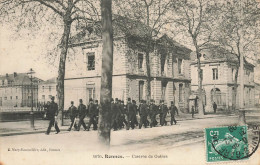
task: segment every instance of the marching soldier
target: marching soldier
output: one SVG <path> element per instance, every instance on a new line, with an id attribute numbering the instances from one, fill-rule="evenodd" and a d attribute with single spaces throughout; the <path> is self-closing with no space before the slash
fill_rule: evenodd
<path id="1" fill-rule="evenodd" d="M 119 117 L 121 113 L 120 110 L 118 102 L 118 98 L 116 98 L 115 101 L 116 102 L 111 104 L 112 114 L 112 126 L 114 129 L 115 132 L 118 128 L 119 118 Z"/>
<path id="2" fill-rule="evenodd" d="M 135 126 L 136 114 L 136 108 L 134 108 L 134 106 L 131 102 L 131 98 L 128 98 L 128 101 L 126 106 L 127 120 L 128 123 L 127 130 L 131 127 L 133 130 Z"/>
<path id="3" fill-rule="evenodd" d="M 171 125 L 173 125 L 173 121 L 174 122 L 176 126 L 177 121 L 175 119 L 175 114 L 179 115 L 178 114 L 178 110 L 176 106 L 175 106 L 173 101 L 171 101 L 170 114 L 171 112 Z"/>
<path id="4" fill-rule="evenodd" d="M 54 99 L 56 98 L 52 97 L 51 96 L 51 101 L 48 107 L 47 114 L 48 117 L 50 121 L 49 124 L 46 134 L 46 135 L 50 135 L 49 134 L 51 130 L 51 127 L 54 126 L 56 131 L 56 133 L 57 135 L 60 131 L 59 127 L 58 127 L 56 119 L 57 119 L 58 111 L 58 107 L 57 103 L 54 102 Z"/>
<path id="5" fill-rule="evenodd" d="M 97 124 L 95 119 L 96 115 L 96 107 L 93 102 L 93 100 L 91 97 L 89 100 L 88 110 L 88 114 L 90 119 L 89 120 L 87 131 L 89 131 L 91 125 L 93 124 L 93 130 L 97 130 Z"/>
<path id="6" fill-rule="evenodd" d="M 76 107 L 75 108 L 74 103 L 75 102 L 71 101 L 71 106 L 69 107 L 69 111 L 71 122 L 71 124 L 68 130 L 69 131 L 71 131 L 71 129 L 74 125 L 74 127 L 77 131 L 77 126 L 75 122 L 76 118 L 78 115 L 78 111 Z"/>
<path id="7" fill-rule="evenodd" d="M 87 131 L 87 127 L 84 121 L 84 119 L 87 113 L 87 111 L 86 107 L 83 103 L 82 99 L 79 100 L 80 103 L 78 107 L 79 118 L 78 131 L 80 130 L 81 125 L 83 125 L 85 131 L 86 129 Z"/>
<path id="8" fill-rule="evenodd" d="M 149 107 L 150 113 L 151 122 L 150 125 L 151 128 L 156 126 L 158 122 L 156 120 L 157 111 L 157 107 L 154 103 L 154 100 L 152 99 Z"/>
<path id="9" fill-rule="evenodd" d="M 125 118 L 126 116 L 125 117 L 126 113 L 126 108 L 124 104 L 124 101 L 120 100 L 119 102 L 120 104 L 119 105 L 121 114 L 120 115 L 120 124 L 121 128 L 124 127 L 125 124 L 126 128 L 128 124 Z"/>
<path id="10" fill-rule="evenodd" d="M 150 123 L 148 119 L 149 113 L 150 115 L 149 107 L 146 100 L 144 100 L 144 104 L 146 108 L 146 115 L 147 113 L 146 122 L 146 126 L 149 126 L 150 124 Z"/>
<path id="11" fill-rule="evenodd" d="M 133 100 L 132 101 L 133 108 L 135 112 L 134 123 L 134 125 L 138 126 L 137 116 L 138 110 L 138 105 L 137 107 L 136 102 L 137 101 Z"/>
<path id="12" fill-rule="evenodd" d="M 147 111 L 148 108 L 146 104 L 144 104 L 144 100 L 141 100 L 141 103 L 139 107 L 140 119 L 139 129 L 141 129 L 142 125 L 146 126 L 145 127 L 146 129 L 147 125 L 147 114 L 148 116 Z"/>
<path id="13" fill-rule="evenodd" d="M 166 105 L 164 105 L 164 100 L 159 101 L 161 102 L 160 107 L 159 105 L 160 117 L 160 124 L 161 126 L 166 125 L 167 125 L 167 123 L 165 119 L 167 115 L 168 109 Z"/>

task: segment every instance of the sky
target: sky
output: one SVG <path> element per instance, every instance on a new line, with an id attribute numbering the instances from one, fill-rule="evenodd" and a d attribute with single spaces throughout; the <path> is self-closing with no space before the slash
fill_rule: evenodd
<path id="1" fill-rule="evenodd" d="M 27 37 L 19 38 L 12 28 L 9 27 L 5 25 L 0 28 L 0 75 L 4 75 L 7 73 L 11 74 L 14 72 L 20 73 L 24 73 L 28 72 L 31 67 L 35 72 L 35 76 L 44 80 L 57 76 L 57 66 L 58 65 L 54 66 L 48 63 L 48 59 L 44 55 L 46 46 L 47 46 L 46 42 L 46 38 L 44 34 L 41 34 L 34 37 Z"/>

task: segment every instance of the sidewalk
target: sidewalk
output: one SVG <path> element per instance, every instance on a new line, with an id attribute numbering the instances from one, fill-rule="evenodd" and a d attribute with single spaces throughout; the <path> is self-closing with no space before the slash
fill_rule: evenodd
<path id="1" fill-rule="evenodd" d="M 36 120 L 34 124 L 35 126 L 35 130 L 33 130 L 30 126 L 30 121 L 26 121 L 8 122 L 1 122 L 0 129 L 0 136 L 8 136 L 19 135 L 30 134 L 45 133 L 47 129 L 49 121 L 47 120 Z M 228 114 L 230 115 L 224 114 L 209 114 L 201 116 L 200 116 L 197 114 L 194 115 L 194 118 L 192 118 L 191 114 L 185 114 L 183 113 L 176 116 L 177 123 L 179 121 L 191 120 L 195 120 L 209 118 L 216 118 L 228 116 L 234 116 L 234 114 Z M 65 131 L 68 129 L 70 122 L 70 120 L 68 119 L 64 119 L 64 126 L 59 126 L 59 127 L 61 131 Z M 170 116 L 168 113 L 166 120 L 168 123 L 169 125 L 170 120 Z M 88 123 L 89 118 L 85 118 L 85 122 Z M 159 121 L 159 117 L 157 117 L 157 121 Z M 55 131 L 54 127 L 53 129 L 52 127 L 52 131 Z M 80 129 L 83 130 L 83 128 Z"/>

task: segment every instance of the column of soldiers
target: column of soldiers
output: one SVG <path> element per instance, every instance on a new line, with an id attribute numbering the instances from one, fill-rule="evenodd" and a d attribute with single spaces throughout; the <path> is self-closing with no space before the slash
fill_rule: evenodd
<path id="1" fill-rule="evenodd" d="M 112 129 L 115 131 L 121 129 L 125 127 L 128 131 L 131 127 L 133 129 L 138 125 L 140 130 L 144 126 L 145 128 L 149 126 L 152 128 L 157 126 L 158 124 L 162 126 L 167 125 L 166 117 L 170 112 L 171 120 L 170 122 L 172 126 L 174 121 L 176 125 L 175 115 L 178 114 L 178 110 L 173 101 L 172 100 L 171 105 L 169 108 L 164 104 L 164 100 L 160 100 L 160 105 L 156 105 L 154 100 L 150 100 L 149 106 L 145 100 L 141 100 L 139 107 L 136 105 L 136 101 L 129 98 L 128 99 L 126 104 L 123 103 L 125 102 L 116 98 L 111 100 L 111 114 L 112 112 L 111 119 Z M 71 105 L 69 108 L 69 112 L 71 123 L 68 129 L 69 132 L 73 128 L 79 132 L 82 125 L 85 131 L 89 131 L 92 124 L 93 126 L 93 130 L 97 130 L 98 118 L 99 112 L 99 108 L 98 101 L 93 102 L 93 99 L 89 99 L 89 103 L 87 106 L 83 104 L 83 100 L 81 98 L 79 101 L 79 106 L 75 108 L 73 100 L 71 101 Z M 54 102 L 54 98 L 52 98 L 50 109 L 52 109 L 50 114 L 51 118 L 49 126 L 47 132 L 48 135 L 53 124 L 57 132 L 61 132 L 58 127 L 54 122 L 54 116 L 57 116 L 58 108 L 57 104 Z M 89 122 L 87 126 L 83 119 L 87 116 L 89 117 Z M 159 124 L 156 119 L 158 114 L 160 119 Z M 137 118 L 138 113 L 140 117 L 139 124 Z"/>

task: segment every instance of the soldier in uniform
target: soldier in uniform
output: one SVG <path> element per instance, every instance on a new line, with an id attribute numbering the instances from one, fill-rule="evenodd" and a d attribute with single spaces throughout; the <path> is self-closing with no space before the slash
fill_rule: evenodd
<path id="1" fill-rule="evenodd" d="M 83 103 L 82 99 L 80 99 L 79 102 L 80 103 L 78 107 L 79 118 L 78 131 L 80 130 L 81 125 L 83 125 L 85 131 L 86 129 L 87 131 L 87 127 L 84 121 L 84 119 L 87 113 L 87 111 L 86 107 Z"/>
<path id="2" fill-rule="evenodd" d="M 89 100 L 88 110 L 88 114 L 90 119 L 89 120 L 87 131 L 89 131 L 90 128 L 93 123 L 93 130 L 97 130 L 97 124 L 95 119 L 96 115 L 96 108 L 93 102 L 93 100 L 91 97 Z"/>
<path id="3" fill-rule="evenodd" d="M 99 112 L 99 109 L 98 100 L 95 100 L 95 120 L 98 125 Z"/>
<path id="4" fill-rule="evenodd" d="M 160 124 L 161 126 L 166 125 L 167 125 L 167 123 L 165 119 L 167 115 L 168 109 L 166 105 L 164 105 L 164 100 L 159 101 L 161 102 L 160 107 L 159 105 L 160 117 Z"/>
<path id="5" fill-rule="evenodd" d="M 75 108 L 74 103 L 75 102 L 71 101 L 71 106 L 69 107 L 69 111 L 71 122 L 71 124 L 68 130 L 69 131 L 71 131 L 71 129 L 74 125 L 74 127 L 77 131 L 77 126 L 75 122 L 75 120 L 78 115 L 78 111 L 76 107 Z"/>
<path id="6" fill-rule="evenodd" d="M 128 123 L 126 119 L 127 115 L 126 117 L 126 105 L 125 107 L 124 102 L 125 101 L 121 100 L 120 108 L 121 114 L 121 120 L 124 128 L 124 124 L 125 125 L 127 129 Z"/>
<path id="7" fill-rule="evenodd" d="M 133 130 L 135 126 L 136 114 L 136 109 L 135 109 L 133 104 L 131 102 L 131 98 L 128 98 L 128 101 L 126 107 L 127 121 L 128 123 L 127 130 L 131 127 Z"/>
<path id="8" fill-rule="evenodd" d="M 157 111 L 157 107 L 154 103 L 154 101 L 152 98 L 149 108 L 149 113 L 151 121 L 150 126 L 151 128 L 156 126 L 158 122 L 156 120 Z"/>
<path id="9" fill-rule="evenodd" d="M 132 101 L 133 108 L 135 112 L 134 123 L 134 125 L 138 126 L 137 116 L 136 116 L 138 112 L 138 105 L 137 107 L 136 102 L 137 101 L 133 100 Z"/>
<path id="10" fill-rule="evenodd" d="M 176 106 L 175 106 L 173 101 L 171 101 L 170 114 L 171 112 L 171 125 L 173 125 L 173 121 L 174 122 L 176 126 L 177 121 L 175 119 L 175 114 L 179 115 L 178 114 L 178 110 Z"/>
<path id="11" fill-rule="evenodd" d="M 48 117 L 50 121 L 49 124 L 46 134 L 46 135 L 50 135 L 49 134 L 51 130 L 51 127 L 54 126 L 56 131 L 56 133 L 57 135 L 60 131 L 59 127 L 58 127 L 56 119 L 57 119 L 58 111 L 58 107 L 57 103 L 54 102 L 54 99 L 56 98 L 52 97 L 51 96 L 51 101 L 48 107 L 47 114 Z"/>
<path id="12" fill-rule="evenodd" d="M 147 115 L 148 117 L 147 110 L 148 108 L 146 104 L 144 104 L 144 100 L 141 100 L 141 103 L 139 107 L 140 113 L 139 111 L 140 115 L 140 121 L 139 128 L 140 130 L 143 124 L 146 129 L 147 125 Z"/>
<path id="13" fill-rule="evenodd" d="M 150 123 L 148 119 L 149 113 L 150 115 L 149 107 L 146 100 L 144 100 L 144 104 L 146 108 L 147 106 L 146 111 L 147 116 L 146 119 L 146 126 L 149 126 L 150 124 Z"/>
<path id="14" fill-rule="evenodd" d="M 115 101 L 115 103 L 112 103 L 111 107 L 112 111 L 112 126 L 114 129 L 115 132 L 119 127 L 119 120 L 120 114 L 121 114 L 119 105 L 118 100 L 118 98 L 116 98 Z"/>

